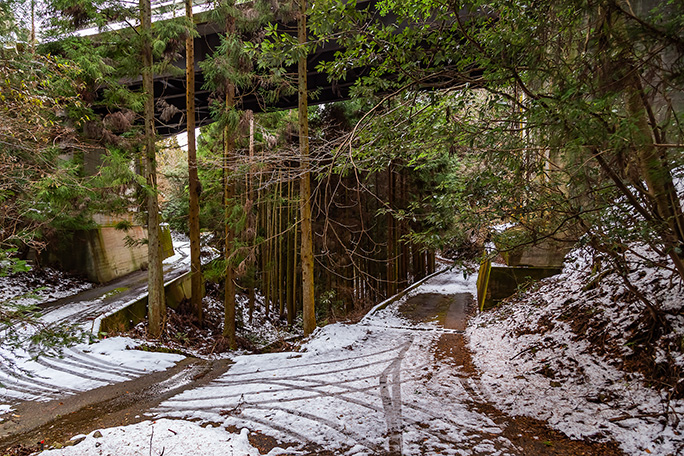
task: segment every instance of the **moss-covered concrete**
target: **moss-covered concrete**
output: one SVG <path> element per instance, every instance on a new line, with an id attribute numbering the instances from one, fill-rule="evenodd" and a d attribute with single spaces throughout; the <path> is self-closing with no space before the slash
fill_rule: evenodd
<path id="1" fill-rule="evenodd" d="M 544 240 L 532 245 L 517 248 L 511 251 L 502 253 L 504 260 L 508 266 L 517 267 L 557 268 L 562 267 L 566 254 L 573 248 L 573 243 L 548 240 Z"/>
<path id="2" fill-rule="evenodd" d="M 559 274 L 562 268 L 544 267 L 513 267 L 493 266 L 487 261 L 481 265 L 478 277 L 478 303 L 482 311 L 493 307 L 497 305 L 504 299 L 513 295 L 516 291 L 544 278 Z"/>

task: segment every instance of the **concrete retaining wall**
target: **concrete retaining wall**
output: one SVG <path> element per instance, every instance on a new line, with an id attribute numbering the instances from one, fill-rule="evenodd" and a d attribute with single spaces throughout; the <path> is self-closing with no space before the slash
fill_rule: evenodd
<path id="1" fill-rule="evenodd" d="M 105 283 L 130 273 L 147 267 L 147 244 L 142 241 L 147 238 L 147 230 L 139 225 L 133 225 L 133 215 L 127 215 L 114 217 L 101 215 L 94 219 L 101 226 L 92 230 L 84 230 L 68 233 L 59 241 L 59 245 L 52 246 L 48 254 L 48 264 L 58 264 L 61 268 L 86 275 L 89 280 L 98 283 Z M 162 241 L 163 259 L 173 255 L 173 249 L 169 226 L 162 226 L 161 237 Z M 116 229 L 115 225 L 123 220 L 131 225 L 127 230 Z"/>
<path id="2" fill-rule="evenodd" d="M 521 287 L 525 287 L 532 283 L 540 280 L 560 273 L 563 268 L 543 267 L 513 267 L 491 266 L 490 261 L 485 261 L 481 266 L 479 271 L 477 288 L 478 294 L 478 304 L 481 311 L 491 308 L 497 305 L 504 299 L 513 295 Z"/>
<path id="3" fill-rule="evenodd" d="M 140 322 L 147 318 L 147 313 L 148 295 L 130 303 L 124 308 L 105 317 L 100 322 L 99 335 L 128 331 Z M 165 294 L 167 306 L 176 309 L 184 299 L 190 299 L 191 295 L 191 276 L 189 272 L 165 284 Z"/>

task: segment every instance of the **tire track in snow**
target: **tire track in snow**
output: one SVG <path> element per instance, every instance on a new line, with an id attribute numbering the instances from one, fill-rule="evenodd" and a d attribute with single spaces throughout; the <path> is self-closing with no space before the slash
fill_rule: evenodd
<path id="1" fill-rule="evenodd" d="M 85 361 L 90 365 L 97 365 L 106 366 L 118 372 L 125 372 L 135 377 L 149 373 L 148 371 L 132 368 L 126 366 L 113 363 L 102 359 L 78 349 L 72 348 L 67 348 L 63 350 L 69 353 L 71 358 L 81 359 Z"/>
<path id="2" fill-rule="evenodd" d="M 29 395 L 37 397 L 46 397 L 44 398 L 52 397 L 53 391 L 46 389 L 42 389 L 34 385 L 24 385 L 14 380 L 6 378 L 0 378 L 0 388 L 3 388 L 7 391 L 4 393 L 11 397 L 15 397 L 11 394 L 14 392 L 29 394 Z"/>
<path id="3" fill-rule="evenodd" d="M 35 362 L 47 368 L 55 371 L 72 375 L 76 377 L 102 383 L 104 384 L 108 384 L 118 380 L 119 381 L 123 381 L 128 379 L 120 376 L 112 376 L 117 378 L 111 378 L 111 377 L 107 379 L 88 374 L 82 371 L 70 369 L 59 364 L 55 362 L 49 362 L 43 358 L 39 358 L 35 360 Z"/>
<path id="4" fill-rule="evenodd" d="M 374 374 L 364 377 L 349 379 L 338 382 L 328 383 L 311 379 L 297 379 L 301 382 L 314 383 L 318 386 L 305 386 L 298 384 L 281 381 L 277 379 L 255 381 L 254 383 L 288 387 L 277 390 L 263 390 L 246 393 L 237 391 L 233 394 L 185 398 L 174 398 L 164 403 L 164 407 L 155 410 L 160 413 L 172 411 L 177 412 L 209 411 L 216 410 L 218 402 L 227 409 L 232 407 L 236 409 L 247 410 L 252 408 L 267 409 L 266 404 L 279 404 L 329 398 L 330 399 L 340 399 L 346 402 L 379 414 L 385 414 L 385 408 L 381 405 L 375 405 L 368 400 L 363 400 L 347 396 L 351 394 L 361 394 L 371 399 L 379 399 L 371 393 L 379 390 L 380 385 L 376 383 L 363 388 L 348 386 L 341 391 L 327 392 L 317 389 L 349 383 L 354 383 L 368 379 L 378 379 L 378 375 Z M 449 427 L 461 424 L 444 416 L 439 416 L 432 411 L 418 405 L 404 402 L 401 407 L 423 414 L 425 418 L 441 421 Z M 315 393 L 307 396 L 287 397 L 278 397 L 260 400 L 242 400 L 245 395 L 256 396 L 263 394 L 274 394 L 300 390 Z M 422 419 L 407 417 L 402 417 L 402 421 L 412 424 L 422 423 Z M 400 384 L 418 380 L 418 377 L 400 379 Z M 440 439 L 458 443 L 447 438 L 440 435 Z M 244 387 L 247 385 L 243 382 L 238 385 Z M 200 402 L 210 402 L 207 404 L 200 404 Z M 186 402 L 186 406 L 179 405 Z"/>
<path id="5" fill-rule="evenodd" d="M 270 420 L 254 416 L 250 416 L 244 412 L 234 419 L 238 423 L 239 427 L 249 427 L 249 424 L 256 423 L 266 428 L 269 428 L 283 435 L 287 439 L 293 439 L 300 442 L 306 442 L 310 439 L 305 435 L 294 430 L 279 425 Z"/>
<path id="6" fill-rule="evenodd" d="M 27 383 L 29 389 L 34 388 L 37 396 L 45 396 L 47 391 L 51 397 L 62 392 L 72 393 L 76 393 L 78 390 L 66 386 L 62 386 L 58 389 L 53 384 L 34 378 L 38 375 L 30 375 L 27 373 L 20 370 L 13 370 L 0 363 L 0 372 L 1 372 L 8 376 L 8 379 L 14 378 L 15 379 Z M 21 387 L 25 389 L 28 388 L 22 385 Z"/>
<path id="7" fill-rule="evenodd" d="M 472 409 L 469 404 L 477 400 L 476 390 L 461 382 L 459 370 L 435 360 L 432 343 L 441 336 L 464 337 L 461 326 L 444 328 L 413 325 L 386 311 L 389 318 L 379 317 L 369 325 L 324 328 L 303 355 L 246 356 L 237 358 L 237 364 L 221 378 L 201 389 L 168 399 L 153 410 L 160 416 L 172 416 L 222 422 L 227 426 L 244 426 L 272 435 L 281 435 L 304 444 L 314 442 L 336 454 L 389 454 L 395 456 L 446 452 L 450 454 L 486 454 L 491 455 L 520 454 L 504 435 L 500 426 L 485 413 Z M 434 304 L 427 301 L 425 313 L 441 309 L 443 299 Z M 453 305 L 461 316 L 466 307 Z"/>
<path id="8" fill-rule="evenodd" d="M 322 425 L 364 446 L 370 450 L 377 452 L 382 450 L 379 445 L 369 440 L 363 435 L 351 429 L 340 430 L 338 424 L 329 419 L 302 410 L 292 409 L 270 405 L 267 407 L 250 407 L 251 409 L 264 410 L 270 411 L 275 410 L 300 417 L 317 424 Z"/>
<path id="9" fill-rule="evenodd" d="M 292 378 L 300 382 L 313 383 L 321 387 L 334 387 L 342 389 L 342 391 L 332 392 L 324 392 L 316 389 L 316 387 L 309 387 L 296 383 L 288 382 L 286 378 L 268 379 L 269 380 L 257 379 L 250 381 L 243 381 L 235 382 L 234 386 L 243 387 L 248 384 L 260 384 L 280 386 L 286 387 L 278 390 L 265 390 L 246 393 L 241 391 L 228 395 L 225 394 L 200 397 L 195 396 L 186 398 L 181 397 L 172 399 L 174 403 L 205 401 L 224 399 L 238 398 L 246 394 L 253 395 L 265 393 L 270 393 L 294 391 L 300 389 L 317 393 L 315 396 L 301 397 L 300 399 L 314 398 L 323 395 L 332 397 L 352 392 L 361 393 L 378 389 L 378 385 L 374 383 L 371 386 L 360 388 L 349 386 L 340 386 L 346 384 L 378 379 L 378 374 L 374 373 L 362 377 L 358 377 L 330 382 L 326 382 L 309 378 L 296 377 Z M 226 384 L 222 382 L 214 382 L 211 386 L 215 387 L 220 384 L 222 388 Z M 298 398 L 289 398 L 287 399 L 277 399 L 283 401 L 298 400 Z M 424 369 L 422 366 L 411 370 L 416 371 Z"/>
<path id="10" fill-rule="evenodd" d="M 287 369 L 309 368 L 314 366 L 325 365 L 325 366 L 342 362 L 353 361 L 372 357 L 392 352 L 397 350 L 396 346 L 383 350 L 367 354 L 329 360 L 297 364 L 293 366 L 287 366 Z M 265 373 L 279 371 L 286 369 L 283 367 L 274 367 L 276 368 L 265 369 L 261 369 L 250 372 L 239 372 L 231 373 L 230 377 L 232 378 L 245 375 L 262 375 Z M 238 381 L 231 380 L 227 382 L 240 382 Z M 293 360 L 300 358 L 298 357 L 292 357 Z M 215 382 L 223 381 L 219 379 Z M 298 376 L 292 375 L 293 378 Z M 366 364 L 371 365 L 372 363 Z"/>
<path id="11" fill-rule="evenodd" d="M 403 344 L 397 356 L 387 368 L 383 372 L 380 376 L 379 381 L 382 400 L 387 428 L 389 443 L 389 456 L 402 456 L 402 435 L 401 431 L 402 423 L 401 375 L 401 365 L 406 352 L 411 346 L 412 340 Z M 391 394 L 388 382 L 388 376 L 391 376 Z"/>
<path id="12" fill-rule="evenodd" d="M 69 366 L 75 368 L 82 369 L 87 372 L 103 374 L 124 380 L 131 379 L 137 377 L 138 375 L 112 369 L 95 364 L 84 364 L 84 363 L 69 357 L 60 358 L 50 357 L 42 357 L 40 364 L 53 369 L 81 376 L 80 371 L 72 371 L 67 367 L 61 367 L 64 366 Z"/>
<path id="13" fill-rule="evenodd" d="M 67 374 L 74 377 L 94 382 L 91 387 L 96 387 L 117 382 L 130 380 L 150 372 L 126 368 L 88 354 L 73 348 L 64 349 L 62 358 L 44 355 L 33 359 L 32 362 L 47 369 L 40 373 L 32 373 L 28 370 L 20 368 L 13 369 L 4 365 L 0 365 L 0 395 L 10 398 L 25 400 L 43 400 L 57 398 L 61 396 L 76 394 L 90 387 L 76 388 L 50 383 L 49 379 L 56 373 Z"/>
<path id="14" fill-rule="evenodd" d="M 341 368 L 333 370 L 324 370 L 313 373 L 306 373 L 307 377 L 315 377 L 348 372 L 358 370 L 363 370 L 377 365 L 386 363 L 392 360 L 384 359 L 379 361 L 355 366 Z M 228 381 L 218 380 L 215 383 L 223 386 L 238 385 L 250 380 L 251 379 L 245 379 L 243 380 L 232 380 Z M 301 379 L 301 374 L 299 375 L 291 375 L 278 378 L 281 380 L 294 380 Z M 261 380 L 259 377 L 253 380 Z"/>
<path id="15" fill-rule="evenodd" d="M 17 360 L 18 370 L 0 362 L 0 398 L 6 398 L 11 402 L 51 400 L 79 393 L 100 386 L 129 380 L 150 374 L 151 371 L 127 367 L 84 352 L 77 348 L 64 348 L 61 359 L 42 354 L 40 358 L 32 359 L 37 353 L 23 353 Z M 91 329 L 92 323 L 97 317 L 123 307 L 128 303 L 138 299 L 147 293 L 147 274 L 139 271 L 127 275 L 105 285 L 86 289 L 76 294 L 40 304 L 41 320 L 48 325 L 61 324 L 80 326 L 87 331 Z M 164 275 L 167 282 L 176 279 L 189 269 L 183 262 L 187 256 L 181 247 L 180 258 L 172 265 L 164 265 Z M 70 386 L 64 386 L 65 381 Z"/>
<path id="16" fill-rule="evenodd" d="M 385 424 L 392 454 L 402 454 L 402 431 L 405 426 L 418 427 L 428 419 L 432 424 L 441 423 L 438 429 L 422 428 L 421 435 L 454 445 L 461 443 L 459 439 L 440 433 L 439 429 L 459 427 L 468 434 L 475 434 L 481 429 L 457 421 L 446 415 L 440 415 L 418 403 L 404 402 L 401 396 L 401 384 L 417 384 L 424 376 L 425 364 L 402 370 L 402 362 L 414 338 L 389 351 L 397 353 L 394 357 L 343 369 L 320 370 L 303 375 L 288 375 L 275 378 L 217 379 L 198 394 L 171 398 L 154 411 L 162 415 L 181 416 L 195 415 L 214 421 L 221 421 L 220 416 L 230 415 L 231 422 L 244 419 L 248 411 L 265 411 L 277 409 L 283 416 L 290 415 L 316 421 L 313 417 L 319 417 L 320 425 L 333 430 L 347 440 L 366 446 L 370 442 L 358 441 L 357 435 L 349 433 L 344 426 L 319 415 L 316 408 L 308 408 L 306 403 L 320 403 L 320 399 L 340 400 L 359 410 L 354 416 L 376 417 L 379 425 Z M 367 373 L 369 369 L 381 365 L 386 366 L 381 370 L 365 375 L 327 381 L 319 377 L 340 374 Z M 290 372 L 294 366 L 285 366 L 268 370 L 276 376 L 279 371 Z M 373 382 L 367 386 L 353 386 L 369 380 Z M 412 410 L 411 416 L 403 417 L 403 410 Z M 298 392 L 310 393 L 305 395 L 291 395 Z M 420 375 L 407 375 L 413 372 L 419 371 Z M 273 395 L 267 398 L 259 399 L 262 395 Z M 279 389 L 266 389 L 270 385 Z M 364 358 L 372 357 L 373 353 L 364 356 Z M 348 359 L 336 359 L 342 363 Z M 250 374 L 259 374 L 264 371 L 254 372 Z M 228 378 L 234 377 L 229 373 Z"/>

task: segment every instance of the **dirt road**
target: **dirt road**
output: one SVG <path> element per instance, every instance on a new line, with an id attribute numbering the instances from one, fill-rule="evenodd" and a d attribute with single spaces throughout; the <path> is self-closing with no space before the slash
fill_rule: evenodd
<path id="1" fill-rule="evenodd" d="M 473 297 L 452 285 L 458 280 L 453 273 L 436 277 L 398 303 L 394 303 L 353 325 L 335 324 L 319 329 L 299 352 L 236 356 L 234 364 L 186 359 L 172 369 L 47 403 L 29 403 L 16 410 L 18 421 L 0 427 L 0 448 L 17 443 L 32 443 L 45 438 L 50 443 L 67 441 L 71 436 L 109 426 L 126 424 L 144 419 L 146 411 L 154 416 L 211 422 L 232 430 L 249 428 L 252 441 L 266 452 L 274 446 L 308 448 L 309 454 L 390 455 L 621 455 L 616 445 L 572 441 L 538 421 L 527 418 L 512 418 L 502 413 L 484 397 L 477 371 L 473 368 L 463 335 L 469 313 L 473 311 Z"/>
<path id="2" fill-rule="evenodd" d="M 336 325 L 324 328 L 306 347 L 306 352 L 237 357 L 235 365 L 221 378 L 205 387 L 187 391 L 162 403 L 155 411 L 160 416 L 204 419 L 237 429 L 245 427 L 285 442 L 312 443 L 331 454 L 367 454 L 412 455 L 435 454 L 530 455 L 617 455 L 622 453 L 613 445 L 602 445 L 574 442 L 533 419 L 513 419 L 501 413 L 483 397 L 463 337 L 468 313 L 473 310 L 473 297 L 468 293 L 446 294 L 437 292 L 415 294 L 400 305 L 393 305 L 358 325 Z M 435 278 L 433 285 L 444 279 Z"/>

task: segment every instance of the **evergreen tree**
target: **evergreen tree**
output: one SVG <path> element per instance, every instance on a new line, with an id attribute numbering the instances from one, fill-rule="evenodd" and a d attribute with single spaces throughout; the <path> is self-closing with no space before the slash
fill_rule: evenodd
<path id="1" fill-rule="evenodd" d="M 186 57 L 186 109 L 188 148 L 188 174 L 189 202 L 188 218 L 191 253 L 191 305 L 201 325 L 203 320 L 202 297 L 203 293 L 200 254 L 200 209 L 199 205 L 200 187 L 197 166 L 197 159 L 195 129 L 195 87 L 194 28 L 188 32 L 185 49 Z M 192 0 L 185 0 L 185 6 L 186 16 L 191 24 L 193 24 L 193 7 Z"/>
<path id="2" fill-rule="evenodd" d="M 148 240 L 148 305 L 149 333 L 152 337 L 159 338 L 165 330 L 166 312 L 166 305 L 164 291 L 162 257 L 159 222 L 159 211 L 157 195 L 156 144 L 154 109 L 153 65 L 152 40 L 152 19 L 151 0 L 140 0 L 140 31 L 141 37 L 142 73 L 144 97 L 144 154 L 145 176 L 147 185 L 146 196 Z"/>
<path id="3" fill-rule="evenodd" d="M 126 150 L 130 160 L 138 150 L 143 153 L 138 162 L 143 164 L 145 179 L 136 183 L 143 188 L 143 205 L 147 214 L 150 334 L 156 338 L 164 332 L 165 308 L 161 251 L 159 236 L 159 216 L 156 159 L 155 111 L 153 74 L 176 71 L 169 63 L 174 59 L 183 37 L 192 29 L 184 17 L 152 23 L 152 6 L 150 1 L 141 1 L 137 8 L 125 2 L 108 1 L 84 2 L 77 0 L 59 0 L 51 3 L 50 8 L 53 13 L 47 33 L 59 40 L 49 41 L 45 46 L 46 50 L 70 58 L 82 68 L 82 79 L 86 88 L 81 95 L 89 105 L 84 106 L 88 121 L 80 126 L 82 134 L 110 148 L 115 147 Z M 141 75 L 140 61 L 142 61 L 142 87 L 138 90 L 130 90 L 120 81 Z M 89 27 L 99 29 L 99 34 L 82 33 L 77 36 L 73 31 Z M 94 97 L 95 92 L 102 95 L 98 99 Z M 132 28 L 138 22 L 139 28 Z"/>

